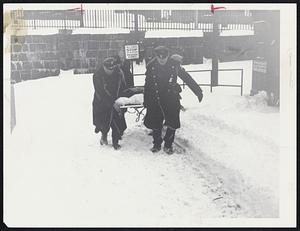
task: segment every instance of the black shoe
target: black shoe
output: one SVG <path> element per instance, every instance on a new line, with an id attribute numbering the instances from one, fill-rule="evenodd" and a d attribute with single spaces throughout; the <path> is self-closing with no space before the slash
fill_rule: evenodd
<path id="1" fill-rule="evenodd" d="M 107 136 L 102 135 L 100 140 L 100 144 L 103 145 L 108 145 Z"/>
<path id="2" fill-rule="evenodd" d="M 165 151 L 168 155 L 172 155 L 174 152 L 172 145 L 171 147 L 166 147 L 165 145 L 163 151 L 164 149 L 164 153 Z"/>
<path id="3" fill-rule="evenodd" d="M 153 153 L 159 152 L 161 150 L 161 146 L 155 145 L 150 149 Z"/>
<path id="4" fill-rule="evenodd" d="M 120 145 L 116 143 L 117 144 L 113 144 L 113 148 L 116 150 L 119 150 L 121 147 L 121 145 Z"/>

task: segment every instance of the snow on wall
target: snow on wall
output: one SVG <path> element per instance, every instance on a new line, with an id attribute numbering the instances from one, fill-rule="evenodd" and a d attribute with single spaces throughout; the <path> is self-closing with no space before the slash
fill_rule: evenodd
<path id="1" fill-rule="evenodd" d="M 71 29 L 71 34 L 118 34 L 123 33 L 127 34 L 131 32 L 130 31 L 129 29 L 121 28 L 74 28 L 76 29 Z M 40 28 L 32 29 L 34 28 L 30 28 L 23 32 L 27 34 L 25 35 L 50 35 L 59 34 L 59 30 L 61 30 L 62 29 L 52 28 Z"/>
<path id="2" fill-rule="evenodd" d="M 164 38 L 181 37 L 203 37 L 203 31 L 199 30 L 191 30 L 193 31 L 185 30 L 187 31 L 179 30 L 149 30 L 151 31 L 146 31 L 145 36 L 145 38 Z"/>
<path id="3" fill-rule="evenodd" d="M 224 30 L 220 32 L 220 36 L 245 36 L 254 35 L 254 30 Z"/>

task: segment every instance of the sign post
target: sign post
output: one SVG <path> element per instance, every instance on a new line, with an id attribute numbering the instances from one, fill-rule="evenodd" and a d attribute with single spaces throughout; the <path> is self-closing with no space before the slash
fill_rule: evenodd
<path id="1" fill-rule="evenodd" d="M 137 44 L 128 44 L 130 45 L 125 45 L 125 59 L 130 61 L 131 69 L 133 77 L 133 83 L 134 81 L 134 74 L 133 61 L 139 59 L 139 45 Z"/>

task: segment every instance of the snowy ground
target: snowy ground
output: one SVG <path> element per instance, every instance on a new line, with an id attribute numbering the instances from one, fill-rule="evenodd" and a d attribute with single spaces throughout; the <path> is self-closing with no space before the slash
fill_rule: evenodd
<path id="1" fill-rule="evenodd" d="M 153 155 L 149 150 L 152 145 L 152 140 L 141 121 L 137 122 L 134 114 L 126 113 L 128 127 L 121 142 L 122 150 L 115 151 L 111 146 L 103 147 L 99 145 L 99 135 L 94 133 L 92 122 L 92 104 L 93 90 L 91 74 L 81 75 L 73 75 L 71 71 L 62 72 L 60 76 L 18 83 L 15 88 L 17 124 L 11 137 L 7 137 L 7 145 L 4 158 L 5 167 L 4 216 L 7 225 L 20 226 L 158 226 L 201 226 L 206 218 L 279 218 L 279 141 L 280 116 L 278 108 L 267 107 L 264 92 L 254 97 L 239 95 L 239 89 L 223 88 L 215 88 L 211 94 L 208 87 L 203 87 L 204 99 L 200 104 L 187 87 L 182 94 L 182 105 L 187 109 L 181 113 L 181 127 L 176 134 L 176 146 L 186 151 L 169 156 L 162 151 Z"/>

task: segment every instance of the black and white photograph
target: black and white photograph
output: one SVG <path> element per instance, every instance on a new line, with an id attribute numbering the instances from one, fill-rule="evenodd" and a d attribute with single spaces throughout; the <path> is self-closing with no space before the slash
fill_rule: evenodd
<path id="1" fill-rule="evenodd" d="M 6 227 L 257 227 L 296 227 L 296 54 L 296 4 L 228 3 L 170 3 L 156 4 L 136 3 L 7 3 L 3 5 L 3 140 L 3 221 Z"/>

